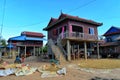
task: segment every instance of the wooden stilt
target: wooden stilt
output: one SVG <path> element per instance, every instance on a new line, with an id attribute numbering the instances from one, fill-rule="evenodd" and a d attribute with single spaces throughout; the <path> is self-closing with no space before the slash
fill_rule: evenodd
<path id="1" fill-rule="evenodd" d="M 77 57 L 79 60 L 79 43 L 78 46 L 78 50 L 77 55 L 78 53 Z"/>
<path id="2" fill-rule="evenodd" d="M 68 57 L 68 61 L 71 61 L 71 57 L 70 48 L 70 42 L 71 41 L 67 40 L 67 51 Z"/>
<path id="3" fill-rule="evenodd" d="M 26 56 L 26 45 L 25 47 L 25 58 Z"/>
<path id="4" fill-rule="evenodd" d="M 99 49 L 99 43 L 97 41 L 97 58 L 99 59 L 100 58 Z"/>
<path id="5" fill-rule="evenodd" d="M 84 48 L 85 60 L 87 60 L 87 46 L 85 41 L 84 43 Z"/>

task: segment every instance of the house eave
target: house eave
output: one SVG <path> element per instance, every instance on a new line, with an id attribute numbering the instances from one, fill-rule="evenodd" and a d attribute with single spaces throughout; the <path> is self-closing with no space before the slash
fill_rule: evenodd
<path id="1" fill-rule="evenodd" d="M 98 26 L 96 27 L 103 25 L 103 23 L 93 22 L 95 21 L 90 22 L 86 20 L 81 20 L 72 18 L 72 19 L 68 17 L 64 17 L 66 18 L 63 18 L 57 21 L 53 24 L 44 28 L 43 30 L 47 31 L 47 30 L 51 28 L 55 25 L 67 19 L 71 20 L 75 20 L 81 22 L 87 23 L 90 24 Z"/>

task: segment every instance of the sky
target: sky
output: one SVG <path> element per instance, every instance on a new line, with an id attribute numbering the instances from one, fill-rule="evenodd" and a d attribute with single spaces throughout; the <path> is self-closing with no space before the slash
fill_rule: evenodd
<path id="1" fill-rule="evenodd" d="M 42 33 L 46 36 L 45 38 L 47 39 L 47 32 L 42 30 L 47 26 L 51 17 L 56 18 L 58 18 L 61 13 L 61 11 L 66 14 L 72 15 L 74 16 L 78 16 L 82 18 L 88 19 L 103 23 L 103 25 L 99 27 L 98 28 L 98 35 L 102 35 L 112 26 L 120 27 L 120 0 L 5 0 L 0 0 L 0 28 L 2 28 L 0 32 L 3 38 L 7 40 L 11 37 L 20 36 L 21 32 L 25 31 L 38 32 Z M 4 3 L 5 1 L 6 1 L 5 6 Z M 2 25 L 3 23 L 3 27 Z"/>

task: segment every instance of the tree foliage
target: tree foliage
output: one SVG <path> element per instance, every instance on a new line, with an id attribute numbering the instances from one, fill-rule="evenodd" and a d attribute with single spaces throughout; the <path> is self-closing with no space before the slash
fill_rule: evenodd
<path id="1" fill-rule="evenodd" d="M 1 39 L 0 44 L 2 46 L 6 47 L 7 43 L 6 45 L 6 40 L 5 39 Z"/>
<path id="2" fill-rule="evenodd" d="M 47 53 L 47 52 L 48 47 L 47 46 L 43 46 L 42 48 L 41 46 L 40 52 Z"/>

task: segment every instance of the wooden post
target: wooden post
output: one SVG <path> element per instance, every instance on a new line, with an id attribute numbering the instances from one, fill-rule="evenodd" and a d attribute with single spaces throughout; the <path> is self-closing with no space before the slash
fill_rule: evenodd
<path id="1" fill-rule="evenodd" d="M 40 47 L 39 46 L 38 51 L 39 53 L 38 53 L 40 57 Z"/>
<path id="2" fill-rule="evenodd" d="M 85 41 L 84 43 L 84 48 L 85 60 L 87 60 L 87 46 Z"/>
<path id="3" fill-rule="evenodd" d="M 26 56 L 26 44 L 25 46 L 25 58 Z"/>
<path id="4" fill-rule="evenodd" d="M 100 58 L 99 51 L 99 43 L 97 41 L 97 58 L 99 59 Z"/>
<path id="5" fill-rule="evenodd" d="M 34 57 L 35 55 L 35 45 L 34 47 Z"/>
<path id="6" fill-rule="evenodd" d="M 20 56 L 20 47 L 18 45 L 18 56 Z"/>
<path id="7" fill-rule="evenodd" d="M 75 45 L 71 45 L 72 53 L 72 57 L 74 61 L 75 59 L 75 55 L 73 47 Z"/>
<path id="8" fill-rule="evenodd" d="M 70 48 L 70 42 L 71 41 L 67 40 L 67 53 L 68 61 L 71 61 L 71 57 Z"/>
<path id="9" fill-rule="evenodd" d="M 79 60 L 79 43 L 78 45 L 78 56 L 77 54 Z"/>

